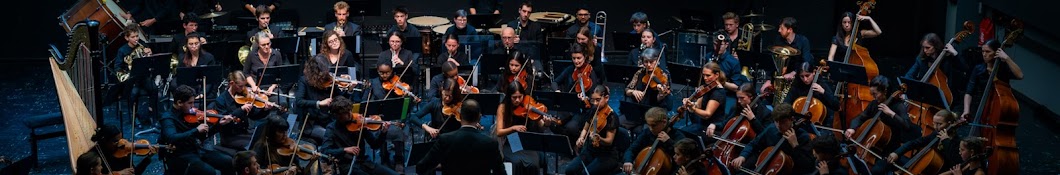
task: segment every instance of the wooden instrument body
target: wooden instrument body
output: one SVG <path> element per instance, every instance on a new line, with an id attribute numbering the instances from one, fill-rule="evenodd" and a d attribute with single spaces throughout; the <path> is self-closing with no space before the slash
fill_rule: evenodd
<path id="1" fill-rule="evenodd" d="M 994 150 L 987 160 L 990 162 L 988 169 L 988 174 L 999 174 L 1007 172 L 1019 172 L 1019 154 L 1015 139 L 1016 129 L 1019 124 L 1019 112 L 1020 108 L 1013 94 L 1009 84 L 998 80 L 994 80 L 994 89 L 988 89 L 993 92 L 984 98 L 989 98 L 985 107 L 982 115 L 988 125 L 994 126 L 994 128 L 986 128 L 982 129 L 982 136 L 988 138 L 992 143 Z"/>
<path id="2" fill-rule="evenodd" d="M 929 148 L 930 149 L 925 149 L 927 152 L 917 160 L 911 160 L 909 161 L 916 161 L 906 164 L 910 166 L 906 169 L 913 173 L 924 174 L 939 174 L 943 170 L 949 170 L 943 168 L 949 168 L 947 167 L 941 167 L 945 164 L 943 157 L 934 150 Z"/>
<path id="3" fill-rule="evenodd" d="M 793 167 L 793 160 L 789 156 L 782 152 L 778 150 L 773 150 L 780 148 L 772 147 L 766 147 L 758 157 L 756 164 L 764 167 L 757 167 L 759 168 L 758 172 L 764 175 L 783 175 L 790 174 Z M 775 156 L 770 159 L 769 154 L 775 152 Z M 769 162 L 762 162 L 767 161 Z"/>
<path id="4" fill-rule="evenodd" d="M 726 130 L 731 129 L 731 133 L 725 133 L 727 134 L 722 136 L 730 140 L 742 143 L 746 143 L 757 136 L 757 134 L 750 125 L 749 120 L 747 120 L 742 116 L 737 117 L 729 120 L 725 126 Z M 741 150 L 743 149 L 731 143 L 719 141 L 717 144 L 717 148 L 713 150 L 715 157 L 721 160 L 732 160 L 739 156 Z"/>
<path id="5" fill-rule="evenodd" d="M 661 149 L 651 149 L 655 146 L 642 149 L 638 154 L 635 162 L 645 162 L 644 167 L 640 171 L 635 173 L 641 175 L 668 175 L 673 173 L 673 163 L 668 155 Z"/>
<path id="6" fill-rule="evenodd" d="M 841 102 L 841 115 L 845 121 L 838 121 L 839 117 L 835 117 L 837 122 L 833 122 L 833 126 L 839 128 L 849 128 L 849 121 L 852 121 L 854 117 L 861 113 L 864 108 L 871 102 L 873 98 L 869 91 L 869 86 L 850 83 L 847 83 L 842 90 L 846 93 L 840 96 Z M 848 63 L 850 64 L 864 66 L 868 80 L 872 80 L 879 75 L 879 71 L 875 62 L 871 57 L 867 49 L 857 44 L 854 44 L 849 47 L 852 49 L 852 53 L 849 57 Z"/>
<path id="7" fill-rule="evenodd" d="M 856 129 L 855 133 L 859 135 L 856 141 L 869 148 L 874 152 L 882 152 L 879 148 L 881 146 L 890 144 L 892 136 L 892 129 L 877 118 L 873 118 Z M 856 148 L 857 155 L 860 157 L 873 157 L 867 150 L 860 148 Z M 870 164 L 875 164 L 876 159 L 869 158 L 864 161 Z"/>
<path id="8" fill-rule="evenodd" d="M 813 98 L 809 99 L 809 103 L 807 103 L 807 97 L 803 96 L 805 97 L 800 97 L 796 99 L 793 103 L 793 109 L 798 109 L 803 114 L 811 117 L 811 121 L 816 124 L 823 123 L 826 117 L 825 112 L 826 112 L 824 104 L 819 100 L 817 98 Z"/>

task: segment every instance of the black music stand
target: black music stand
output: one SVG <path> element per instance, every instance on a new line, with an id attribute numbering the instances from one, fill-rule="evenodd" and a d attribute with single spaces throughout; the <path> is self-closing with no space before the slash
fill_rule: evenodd
<path id="1" fill-rule="evenodd" d="M 864 66 L 850 64 L 832 61 L 828 61 L 829 71 L 829 78 L 834 81 L 852 83 L 862 85 L 868 85 L 868 76 Z"/>
<path id="2" fill-rule="evenodd" d="M 504 94 L 498 93 L 478 93 L 476 94 L 467 94 L 466 99 L 467 100 L 475 99 L 478 102 L 481 109 L 496 109 L 504 99 Z M 497 115 L 495 110 L 482 110 L 482 115 Z"/>
<path id="3" fill-rule="evenodd" d="M 361 53 L 362 53 L 363 49 L 362 40 L 361 36 L 357 35 L 359 36 L 345 36 L 341 38 L 346 46 L 347 46 L 347 50 L 348 50 L 354 53 L 356 53 L 352 55 L 357 55 Z M 359 59 L 359 63 L 364 61 Z M 326 40 L 322 42 L 326 43 Z M 359 56 L 356 57 L 360 58 Z"/>
<path id="4" fill-rule="evenodd" d="M 221 66 L 205 66 L 201 67 L 179 67 L 176 69 L 174 77 L 176 81 L 177 85 L 188 85 L 194 87 L 199 87 L 196 89 L 202 89 L 203 82 L 205 81 L 207 87 L 214 87 L 222 81 L 225 74 Z M 207 92 L 202 92 L 206 94 L 211 94 L 212 90 L 216 90 L 216 88 L 206 88 Z"/>
<path id="5" fill-rule="evenodd" d="M 624 51 L 631 51 L 635 49 L 639 49 L 641 43 L 640 38 L 640 34 L 625 32 L 613 31 L 610 41 L 612 41 L 614 46 L 615 50 Z"/>
<path id="6" fill-rule="evenodd" d="M 355 108 L 357 113 L 362 113 L 365 115 L 380 115 L 383 121 L 395 121 L 399 120 L 402 121 L 406 119 L 408 112 L 411 108 L 410 104 L 412 103 L 410 98 L 390 98 L 392 99 L 378 100 L 374 100 L 367 102 L 355 104 Z"/>
<path id="7" fill-rule="evenodd" d="M 670 79 L 671 83 L 684 85 L 687 86 L 697 86 L 700 81 L 703 69 L 683 64 L 673 63 L 671 62 L 668 67 L 670 72 Z"/>
<path id="8" fill-rule="evenodd" d="M 402 44 L 402 48 L 409 50 L 414 53 L 420 53 L 422 54 L 424 46 L 422 41 L 423 37 L 422 36 L 420 37 L 404 37 Z M 384 40 L 384 41 L 383 45 L 387 47 L 381 47 L 385 49 L 390 48 L 388 43 L 384 42 L 388 40 Z"/>
<path id="9" fill-rule="evenodd" d="M 620 101 L 620 105 L 619 109 L 620 113 L 624 115 L 627 121 L 638 124 L 642 124 L 646 122 L 645 119 L 645 114 L 652 106 L 645 105 L 637 103 L 626 101 L 622 100 L 624 101 Z"/>
<path id="10" fill-rule="evenodd" d="M 170 72 L 170 66 L 171 54 L 167 53 L 163 53 L 140 58 L 133 59 L 132 68 L 129 72 L 129 78 L 126 82 L 131 82 L 140 81 L 140 79 L 153 77 L 157 75 L 164 77 L 167 77 Z"/>
<path id="11" fill-rule="evenodd" d="M 542 91 L 533 91 L 533 96 L 537 101 L 547 105 L 548 109 L 552 111 L 559 111 L 576 113 L 581 112 L 582 107 L 584 107 L 585 103 L 583 103 L 581 99 L 577 97 L 577 94 L 573 93 L 562 92 Z M 586 89 L 587 91 L 590 89 Z"/>
<path id="12" fill-rule="evenodd" d="M 494 35 L 458 35 L 459 42 L 462 46 L 466 48 L 470 48 L 470 54 L 471 58 L 468 62 L 474 62 L 479 56 L 488 52 L 489 50 L 489 45 L 492 40 L 494 40 Z"/>
<path id="13" fill-rule="evenodd" d="M 572 157 L 575 155 L 575 151 L 571 146 L 570 141 L 566 135 L 553 134 L 529 132 L 515 132 L 507 135 L 507 140 L 511 148 L 512 152 L 518 152 L 523 150 L 536 151 L 550 153 L 555 153 L 563 156 Z"/>
<path id="14" fill-rule="evenodd" d="M 933 106 L 940 107 L 944 109 L 950 109 L 949 102 L 945 100 L 945 96 L 942 90 L 934 85 L 903 77 L 898 79 L 899 83 L 905 85 L 906 90 L 905 93 L 906 97 L 913 101 L 922 102 Z"/>
<path id="15" fill-rule="evenodd" d="M 504 54 L 484 54 L 480 60 L 479 58 L 479 69 L 482 74 L 490 75 L 494 75 L 501 74 L 501 70 L 507 70 L 508 55 Z"/>
<path id="16" fill-rule="evenodd" d="M 277 84 L 282 86 L 280 87 L 285 87 L 285 85 L 291 85 L 297 82 L 302 75 L 302 66 L 295 64 L 293 65 L 288 65 L 269 67 L 262 74 L 258 83 L 261 85 L 272 84 Z M 259 69 L 253 71 L 257 72 L 263 72 Z"/>
<path id="17" fill-rule="evenodd" d="M 288 62 L 293 63 L 297 60 L 299 60 L 294 57 L 297 55 L 299 46 L 301 39 L 300 37 L 278 37 L 271 39 L 272 48 L 279 49 L 282 55 Z"/>
<path id="18" fill-rule="evenodd" d="M 467 17 L 467 21 L 473 26 L 477 28 L 487 30 L 495 26 L 499 26 L 501 19 L 499 14 L 476 14 L 474 15 L 468 15 Z"/>
<path id="19" fill-rule="evenodd" d="M 634 75 L 640 68 L 640 67 L 628 65 L 618 64 L 604 64 L 605 69 L 609 72 L 606 77 L 609 82 L 625 84 L 629 83 L 630 81 L 634 79 Z"/>
<path id="20" fill-rule="evenodd" d="M 570 56 L 570 48 L 572 43 L 576 43 L 574 38 L 568 38 L 548 37 L 547 40 L 547 53 L 549 57 L 561 57 L 565 58 Z"/>
<path id="21" fill-rule="evenodd" d="M 434 145 L 437 141 L 428 141 L 430 142 L 417 143 L 413 144 L 410 150 L 409 157 L 406 161 L 405 164 L 406 167 L 418 164 L 426 155 Z"/>

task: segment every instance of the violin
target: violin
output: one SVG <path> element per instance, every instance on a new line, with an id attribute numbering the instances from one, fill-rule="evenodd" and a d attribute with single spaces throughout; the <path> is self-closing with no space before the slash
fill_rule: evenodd
<path id="1" fill-rule="evenodd" d="M 270 175 L 281 174 L 293 168 L 295 166 L 281 166 L 278 164 L 271 164 L 265 169 L 260 169 L 258 174 Z"/>
<path id="2" fill-rule="evenodd" d="M 245 91 L 242 93 L 233 94 L 233 98 L 236 103 L 241 104 L 251 104 L 257 108 L 265 108 L 266 106 L 270 106 L 278 108 L 282 108 L 283 107 L 267 100 L 269 93 L 275 94 L 277 93 L 261 91 L 257 93 L 250 93 L 249 91 Z M 287 95 L 277 94 L 277 95 L 286 96 Z"/>
<path id="3" fill-rule="evenodd" d="M 527 76 L 528 76 L 526 72 L 521 71 L 517 74 L 513 75 L 508 75 L 506 78 L 507 82 L 519 82 L 521 86 L 523 86 L 524 89 L 527 88 L 528 84 L 527 83 Z"/>
<path id="4" fill-rule="evenodd" d="M 279 155 L 286 156 L 296 155 L 299 158 L 303 160 L 309 160 L 314 158 L 319 157 L 326 159 L 330 159 L 330 156 L 324 155 L 317 151 L 315 146 L 309 143 L 296 144 L 295 140 L 287 137 L 280 147 L 276 150 Z"/>
<path id="5" fill-rule="evenodd" d="M 419 97 L 409 91 L 410 87 L 409 85 L 401 81 L 399 76 L 392 76 L 391 78 L 383 82 L 382 83 L 382 87 L 386 90 L 390 91 L 399 96 L 403 96 L 408 95 L 414 98 L 418 99 Z"/>
<path id="6" fill-rule="evenodd" d="M 659 87 L 659 85 L 665 85 L 669 84 L 668 82 L 668 78 L 657 66 L 655 67 L 654 67 L 653 71 L 647 74 L 646 74 L 639 79 L 641 83 L 644 83 L 648 86 L 645 88 L 652 88 L 654 89 Z"/>
<path id="7" fill-rule="evenodd" d="M 453 78 L 455 79 L 455 81 L 460 88 L 463 93 L 468 94 L 475 94 L 480 93 L 480 92 L 479 88 L 472 86 L 468 85 L 466 80 L 463 77 L 457 76 Z"/>
<path id="8" fill-rule="evenodd" d="M 595 115 L 593 119 L 588 126 L 591 128 L 590 132 L 587 136 L 591 137 L 598 134 L 602 132 L 606 132 L 605 129 L 608 123 L 608 117 L 613 111 L 609 106 L 605 105 L 597 110 Z M 593 145 L 596 146 L 600 145 L 600 140 L 596 139 L 593 139 Z"/>
<path id="9" fill-rule="evenodd" d="M 144 139 L 137 140 L 136 142 L 130 142 L 125 139 L 120 139 L 118 142 L 118 149 L 114 151 L 113 156 L 117 158 L 124 158 L 132 154 L 140 156 L 144 156 L 157 153 L 157 150 L 160 148 L 170 150 L 175 149 L 175 147 L 171 145 L 163 145 L 151 144 L 148 140 Z"/>
<path id="10" fill-rule="evenodd" d="M 353 88 L 351 89 L 351 87 L 361 85 L 366 85 L 366 83 L 362 81 L 358 80 L 354 80 L 349 78 L 349 75 L 345 75 L 335 76 L 333 75 L 331 80 L 324 82 L 324 87 L 328 87 L 335 86 L 339 88 L 341 90 L 345 91 L 350 90 L 358 91 L 362 90 L 358 88 Z"/>
<path id="11" fill-rule="evenodd" d="M 538 102 L 529 96 L 524 96 L 523 103 L 519 105 L 517 105 L 513 112 L 515 116 L 521 116 L 525 117 L 530 120 L 535 120 L 544 119 L 547 121 L 557 122 L 556 123 L 561 125 L 561 121 L 552 118 L 550 114 L 547 114 L 548 111 L 546 105 Z"/>
<path id="12" fill-rule="evenodd" d="M 455 118 L 458 121 L 462 121 L 459 110 L 463 104 L 459 102 L 454 104 L 448 105 L 443 105 L 442 110 L 442 114 L 447 116 L 451 116 Z"/>
<path id="13" fill-rule="evenodd" d="M 204 111 L 200 110 L 196 108 L 191 108 L 184 116 L 184 121 L 191 124 L 198 124 L 204 121 L 208 124 L 217 124 L 220 120 L 224 118 L 224 115 L 220 115 L 216 110 L 211 109 Z M 241 118 L 233 118 L 233 122 L 237 123 L 241 122 Z"/>
<path id="14" fill-rule="evenodd" d="M 576 89 L 572 87 L 574 92 L 582 95 L 587 97 L 586 93 L 587 89 L 591 89 L 593 86 L 593 82 L 590 76 L 593 70 L 591 65 L 586 65 L 581 68 L 576 68 L 572 75 L 572 79 L 577 81 L 578 85 L 575 85 Z M 585 108 L 591 107 L 591 103 L 586 99 L 581 99 L 585 104 Z"/>
<path id="15" fill-rule="evenodd" d="M 366 118 L 361 114 L 355 113 L 351 115 L 351 122 L 346 124 L 346 129 L 351 132 L 357 132 L 363 130 L 361 129 L 366 129 L 370 131 L 377 131 L 381 129 L 383 125 L 389 123 L 383 121 L 377 116 L 373 116 Z"/>

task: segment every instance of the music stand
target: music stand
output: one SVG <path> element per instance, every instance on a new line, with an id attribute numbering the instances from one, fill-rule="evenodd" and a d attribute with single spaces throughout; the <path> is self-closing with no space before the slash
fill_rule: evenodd
<path id="1" fill-rule="evenodd" d="M 832 61 L 828 61 L 829 71 L 829 76 L 833 81 L 842 82 L 852 83 L 862 85 L 868 85 L 868 77 L 864 66 L 850 64 Z"/>
<path id="2" fill-rule="evenodd" d="M 224 78 L 224 74 L 223 69 L 219 66 L 204 66 L 202 67 L 179 67 L 176 69 L 174 77 L 177 84 L 180 85 L 188 85 L 194 87 L 199 87 L 196 89 L 201 89 L 203 84 L 203 81 L 205 81 L 207 87 L 213 87 L 219 84 Z M 206 88 L 207 92 L 202 93 L 208 94 L 217 88 Z M 203 79 L 205 76 L 205 80 Z"/>
<path id="3" fill-rule="evenodd" d="M 278 49 L 281 51 L 282 56 L 290 62 L 294 63 L 295 60 L 299 60 L 294 57 L 298 52 L 297 47 L 298 49 L 301 39 L 300 37 L 277 37 L 272 39 L 271 40 L 273 48 Z"/>
<path id="4" fill-rule="evenodd" d="M 574 150 L 571 146 L 568 136 L 564 135 L 529 132 L 515 132 L 507 135 L 507 140 L 511 148 L 512 152 L 518 152 L 523 150 L 536 151 L 550 153 L 555 153 L 564 156 L 573 157 L 575 154 Z"/>
<path id="5" fill-rule="evenodd" d="M 481 29 L 488 30 L 488 29 L 498 25 L 501 21 L 500 16 L 499 14 L 477 14 L 473 15 L 468 15 L 467 18 L 468 23 L 473 26 Z"/>
<path id="6" fill-rule="evenodd" d="M 567 38 L 549 37 L 547 40 L 547 50 L 548 56 L 553 57 L 568 57 L 570 54 L 570 48 L 572 43 L 575 43 L 575 39 L 571 38 Z"/>
<path id="7" fill-rule="evenodd" d="M 405 37 L 403 40 L 402 44 L 402 48 L 412 51 L 414 53 L 421 53 L 423 52 L 423 48 L 424 46 L 422 41 L 423 37 Z M 387 46 L 381 48 L 389 48 L 389 44 L 384 42 L 383 45 Z"/>
<path id="8" fill-rule="evenodd" d="M 533 91 L 533 97 L 538 101 L 542 103 L 547 105 L 547 108 L 553 111 L 559 111 L 577 113 L 581 111 L 586 104 L 574 93 L 561 92 L 545 91 Z"/>
<path id="9" fill-rule="evenodd" d="M 624 101 L 620 101 L 620 105 L 619 109 L 620 113 L 626 117 L 626 120 L 639 125 L 645 123 L 645 113 L 653 106 L 649 106 L 637 103 L 626 101 L 622 100 Z"/>
<path id="10" fill-rule="evenodd" d="M 620 64 L 604 64 L 605 69 L 609 72 L 606 76 L 608 81 L 615 83 L 619 83 L 624 84 L 628 83 L 632 80 L 634 75 L 640 68 L 635 66 L 626 65 Z M 615 82 L 616 80 L 621 82 Z"/>
<path id="11" fill-rule="evenodd" d="M 408 159 L 406 160 L 405 165 L 406 167 L 418 164 L 426 155 L 434 145 L 437 141 L 428 141 L 430 142 L 417 143 L 413 144 L 410 150 L 410 154 Z"/>
<path id="12" fill-rule="evenodd" d="M 478 59 L 478 56 L 484 54 L 488 51 L 488 47 L 491 40 L 495 40 L 494 39 L 493 35 L 458 35 L 459 42 L 463 47 L 470 48 L 471 52 L 469 55 L 471 58 L 467 61 L 474 62 L 474 59 Z"/>
<path id="13" fill-rule="evenodd" d="M 631 33 L 627 32 L 623 32 L 613 31 L 610 41 L 612 41 L 615 50 L 624 51 L 631 51 L 638 48 L 641 43 L 640 38 L 640 34 Z"/>
<path id="14" fill-rule="evenodd" d="M 501 70 L 506 70 L 508 61 L 508 55 L 504 54 L 484 54 L 479 61 L 479 69 L 482 74 L 489 75 L 494 75 L 501 74 Z"/>
<path id="15" fill-rule="evenodd" d="M 164 77 L 167 77 L 170 72 L 170 66 L 171 54 L 167 53 L 162 53 L 145 57 L 133 59 L 132 66 L 131 70 L 129 70 L 129 78 L 126 82 L 131 82 L 140 81 L 140 79 L 153 77 L 157 75 Z"/>
<path id="16" fill-rule="evenodd" d="M 359 36 L 345 36 L 341 38 L 346 46 L 347 46 L 347 50 L 349 50 L 354 53 L 356 53 L 352 55 L 356 55 L 362 53 L 363 49 L 362 43 L 361 36 L 357 35 Z M 363 60 L 359 60 L 357 61 L 363 62 Z M 351 48 L 352 45 L 352 50 Z"/>
<path id="17" fill-rule="evenodd" d="M 945 96 L 942 90 L 932 84 L 921 82 L 917 80 L 910 79 L 903 77 L 898 79 L 900 84 L 906 85 L 906 88 L 905 94 L 908 99 L 914 101 L 926 103 L 933 106 L 940 107 L 944 109 L 950 109 L 949 102 L 945 100 Z"/>
<path id="18" fill-rule="evenodd" d="M 475 94 L 467 94 L 466 99 L 469 100 L 473 99 L 478 102 L 481 109 L 496 109 L 500 104 L 503 100 L 504 94 L 498 93 L 479 93 Z M 482 115 L 497 115 L 496 110 L 481 110 Z"/>
<path id="19" fill-rule="evenodd" d="M 396 121 L 398 120 L 403 121 L 406 119 L 410 106 L 411 101 L 410 98 L 389 98 L 391 99 L 378 100 L 374 100 L 367 102 L 362 103 L 354 104 L 355 113 L 362 113 L 367 116 L 368 115 L 379 115 L 383 121 Z"/>
<path id="20" fill-rule="evenodd" d="M 382 7 L 381 4 L 381 0 L 342 0 L 349 4 L 349 8 L 348 13 L 349 11 L 350 16 L 380 16 Z"/>
<path id="21" fill-rule="evenodd" d="M 290 85 L 297 82 L 302 75 L 302 66 L 297 64 L 292 65 L 275 66 L 267 68 L 259 79 L 260 79 L 258 83 L 262 85 L 271 84 L 286 85 Z M 253 71 L 257 72 L 263 72 L 259 69 Z"/>
<path id="22" fill-rule="evenodd" d="M 673 63 L 671 62 L 668 67 L 670 72 L 670 79 L 671 83 L 684 85 L 687 86 L 698 86 L 699 82 L 703 69 L 683 64 Z"/>

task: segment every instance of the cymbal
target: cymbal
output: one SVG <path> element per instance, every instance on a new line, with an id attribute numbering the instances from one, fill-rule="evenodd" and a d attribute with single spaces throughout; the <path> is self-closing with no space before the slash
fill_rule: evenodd
<path id="1" fill-rule="evenodd" d="M 217 12 L 212 12 L 201 15 L 199 15 L 199 18 L 202 19 L 207 19 L 214 18 L 226 15 L 228 13 L 223 11 L 219 11 Z"/>
<path id="2" fill-rule="evenodd" d="M 763 14 L 758 14 L 752 13 L 747 15 L 741 16 L 745 18 L 761 17 L 765 17 L 767 15 Z"/>
<path id="3" fill-rule="evenodd" d="M 768 31 L 776 29 L 776 27 L 772 25 L 768 24 L 757 24 L 753 26 L 753 30 L 758 31 Z"/>
<path id="4" fill-rule="evenodd" d="M 771 48 L 770 46 L 770 51 L 776 55 L 783 57 L 798 55 L 800 55 L 800 51 L 796 49 L 789 46 L 772 46 Z"/>

